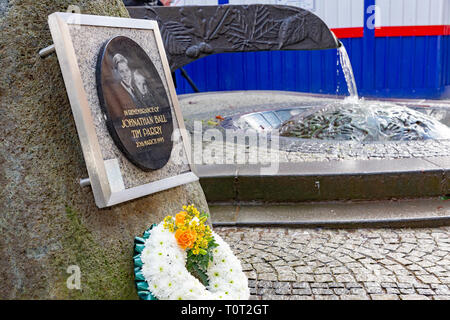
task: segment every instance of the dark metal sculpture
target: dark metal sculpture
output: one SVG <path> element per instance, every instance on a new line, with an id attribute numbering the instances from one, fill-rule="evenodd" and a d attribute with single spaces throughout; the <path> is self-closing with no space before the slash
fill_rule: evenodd
<path id="1" fill-rule="evenodd" d="M 160 28 L 170 66 L 173 71 L 195 60 L 211 54 L 227 52 L 244 52 L 282 50 L 312 50 L 338 48 L 340 43 L 322 20 L 315 15 L 308 11 L 297 7 L 272 5 L 258 5 L 189 6 L 179 7 L 133 6 L 127 7 L 131 17 L 146 19 L 157 20 Z"/>
<path id="2" fill-rule="evenodd" d="M 153 5 L 157 5 L 158 1 L 159 0 L 123 0 L 124 5 L 127 6 L 141 6 L 148 5 L 152 6 Z"/>

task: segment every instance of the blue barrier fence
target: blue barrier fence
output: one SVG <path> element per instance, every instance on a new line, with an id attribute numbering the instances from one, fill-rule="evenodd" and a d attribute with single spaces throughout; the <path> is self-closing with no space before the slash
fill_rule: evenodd
<path id="1" fill-rule="evenodd" d="M 443 35 L 415 36 L 376 36 L 376 30 L 364 26 L 364 37 L 347 38 L 341 39 L 347 50 L 354 70 L 355 78 L 360 96 L 373 97 L 441 99 L 450 97 L 450 37 L 447 30 Z M 347 86 L 338 62 L 337 49 L 317 51 L 281 51 L 246 53 L 226 53 L 209 56 L 187 65 L 186 70 L 201 92 L 210 91 L 247 90 L 284 90 L 314 93 L 347 95 Z M 176 71 L 177 94 L 192 93 L 193 91 L 184 78 Z M 376 0 L 365 0 L 365 8 L 374 4 Z M 368 14 L 365 9 L 365 22 Z"/>

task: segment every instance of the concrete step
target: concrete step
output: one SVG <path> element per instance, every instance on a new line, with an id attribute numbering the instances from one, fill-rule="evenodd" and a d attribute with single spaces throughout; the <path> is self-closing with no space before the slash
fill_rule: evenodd
<path id="1" fill-rule="evenodd" d="M 383 200 L 395 198 L 411 198 L 444 196 L 450 194 L 450 157 L 422 158 L 378 160 L 356 160 L 279 163 L 278 168 L 273 174 L 264 174 L 262 168 L 268 168 L 261 165 L 205 165 L 195 167 L 208 202 L 242 202 L 255 201 L 280 203 L 287 202 L 321 201 L 342 200 Z"/>
<path id="2" fill-rule="evenodd" d="M 427 198 L 423 199 L 393 200 L 387 201 L 357 201 L 321 202 L 296 204 L 270 205 L 262 203 L 232 205 L 228 204 L 209 204 L 213 226 L 274 226 L 342 228 L 361 227 L 432 227 L 450 225 L 450 201 L 443 198 Z"/>

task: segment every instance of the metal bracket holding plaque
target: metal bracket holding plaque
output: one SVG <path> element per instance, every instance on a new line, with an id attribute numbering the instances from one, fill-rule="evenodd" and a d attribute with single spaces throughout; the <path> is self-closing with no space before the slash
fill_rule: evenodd
<path id="1" fill-rule="evenodd" d="M 50 15 L 48 21 L 72 110 L 89 177 L 80 181 L 88 181 L 92 188 L 96 205 L 101 208 L 110 206 L 198 180 L 190 163 L 190 140 L 186 131 L 172 80 L 169 66 L 157 22 L 148 20 L 108 17 L 57 12 Z M 44 49 L 39 55 L 45 56 L 52 51 Z"/>

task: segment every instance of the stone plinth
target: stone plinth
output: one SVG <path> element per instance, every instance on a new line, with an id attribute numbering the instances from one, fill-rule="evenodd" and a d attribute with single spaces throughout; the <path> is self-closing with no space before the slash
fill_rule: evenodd
<path id="1" fill-rule="evenodd" d="M 0 299 L 69 299 L 73 298 L 92 299 L 118 299 L 137 298 L 134 286 L 132 257 L 134 236 L 139 235 L 152 223 L 157 222 L 167 214 L 177 212 L 184 203 L 195 203 L 199 208 L 207 210 L 207 205 L 199 183 L 192 183 L 106 209 L 98 209 L 95 204 L 91 189 L 80 187 L 79 180 L 88 176 L 74 122 L 56 55 L 52 55 L 43 60 L 38 56 L 38 51 L 52 43 L 46 16 L 57 11 L 64 12 L 73 1 L 42 0 L 38 1 L 18 0 L 14 1 L 0 1 L 0 21 L 2 33 L 0 40 L 0 134 L 1 138 L 0 151 L 0 182 L 1 186 L 0 211 Z M 82 13 L 128 17 L 128 13 L 120 1 L 109 0 L 87 1 L 77 1 Z M 69 274 L 65 271 L 70 265 L 79 265 L 81 272 L 81 290 L 68 290 L 66 283 Z"/>

